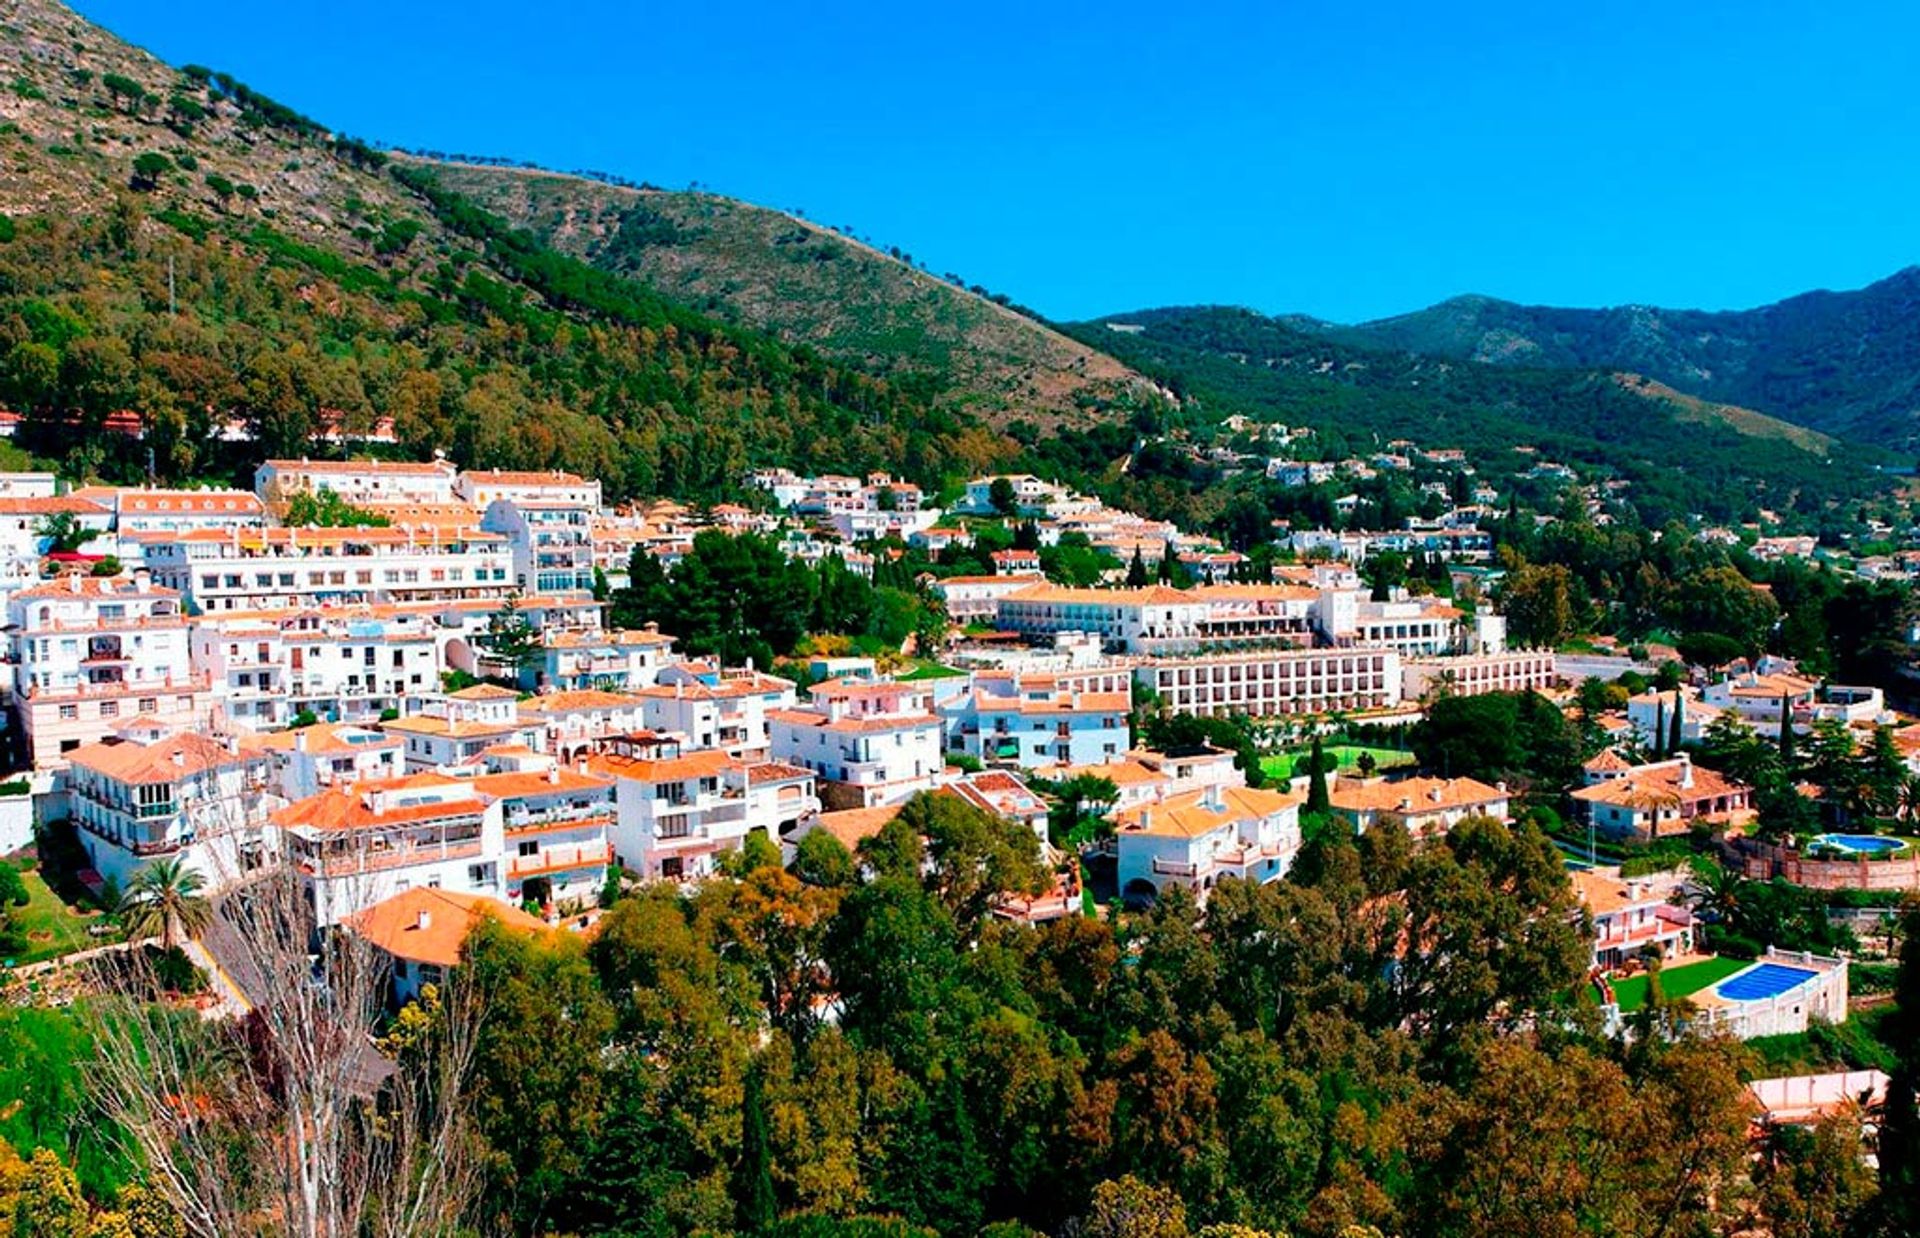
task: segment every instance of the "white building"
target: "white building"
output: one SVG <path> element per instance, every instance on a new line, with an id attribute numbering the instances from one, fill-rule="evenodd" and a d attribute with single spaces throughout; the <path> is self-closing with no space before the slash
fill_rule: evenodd
<path id="1" fill-rule="evenodd" d="M 631 694 L 591 689 L 578 689 L 544 693 L 518 703 L 518 714 L 527 732 L 538 734 L 541 750 L 565 762 L 594 751 L 603 741 L 639 732 L 645 728 L 643 700 Z"/>
<path id="2" fill-rule="evenodd" d="M 552 500 L 495 499 L 485 510 L 481 527 L 504 537 L 511 556 L 513 576 L 518 589 L 526 593 L 549 594 L 592 591 L 594 583 L 593 505 Z"/>
<path id="3" fill-rule="evenodd" d="M 264 754 L 193 732 L 176 731 L 164 725 L 133 723 L 117 734 L 70 751 L 67 776 L 72 818 L 92 868 L 124 889 L 139 869 L 155 859 L 178 857 L 217 890 L 269 861 L 272 839 L 263 826 L 270 811 L 282 801 L 274 794 L 270 761 Z"/>
<path id="4" fill-rule="evenodd" d="M 272 508 L 282 505 L 296 493 L 330 490 L 348 504 L 391 503 L 447 504 L 457 501 L 457 468 L 449 462 L 331 461 L 286 459 L 265 461 L 255 471 L 255 493 Z"/>
<path id="5" fill-rule="evenodd" d="M 1510 819 L 1510 793 L 1504 784 L 1489 785 L 1471 778 L 1415 777 L 1395 780 L 1338 778 L 1329 789 L 1331 811 L 1344 818 L 1360 833 L 1388 820 L 1400 823 L 1415 838 L 1438 837 L 1469 817 L 1486 817 L 1503 822 Z"/>
<path id="6" fill-rule="evenodd" d="M 452 530 L 387 526 L 355 528 L 275 528 L 146 535 L 145 562 L 160 582 L 183 593 L 204 613 L 385 602 L 426 602 L 480 598 L 501 598 L 514 589 L 512 552 L 505 535 L 476 529 Z"/>
<path id="7" fill-rule="evenodd" d="M 920 791 L 932 790 L 944 768 L 941 721 L 932 711 L 933 691 L 921 683 L 833 681 L 813 686 L 808 708 L 776 710 L 769 715 L 771 754 L 776 761 L 803 767 L 819 775 L 821 801 L 832 808 L 874 807 L 904 801 Z"/>
<path id="8" fill-rule="evenodd" d="M 793 682 L 750 670 L 721 670 L 707 663 L 685 663 L 663 667 L 654 686 L 638 689 L 636 695 L 642 698 L 644 723 L 647 730 L 681 735 L 691 749 L 717 748 L 741 759 L 764 759 L 770 751 L 770 717 L 775 711 L 792 708 L 796 700 Z"/>
<path id="9" fill-rule="evenodd" d="M 541 724 L 519 717 L 517 692 L 493 685 L 479 684 L 450 693 L 434 692 L 420 695 L 418 712 L 379 724 L 382 730 L 403 737 L 407 769 L 417 771 L 474 764 L 487 749 L 500 745 L 517 745 L 539 750 L 545 742 L 540 735 Z"/>
<path id="10" fill-rule="evenodd" d="M 113 529 L 122 539 L 144 534 L 256 528 L 268 523 L 268 514 L 262 501 L 251 492 L 233 489 L 174 489 L 92 486 L 75 490 L 72 497 L 94 502 L 111 512 Z"/>
<path id="11" fill-rule="evenodd" d="M 1242 787 L 1211 787 L 1116 812 L 1117 879 L 1122 899 L 1134 906 L 1152 902 L 1171 885 L 1184 887 L 1203 900 L 1221 879 L 1232 878 L 1262 883 L 1276 881 L 1285 875 L 1302 844 L 1298 814 L 1304 799 L 1291 793 Z"/>
<path id="12" fill-rule="evenodd" d="M 398 736 L 358 726 L 324 722 L 300 728 L 242 737 L 241 742 L 247 749 L 264 753 L 271 763 L 274 784 L 281 795 L 291 802 L 314 795 L 329 787 L 396 778 L 404 771 L 403 740 Z"/>
<path id="13" fill-rule="evenodd" d="M 540 662 L 522 672 L 522 685 L 541 690 L 565 691 L 590 689 L 629 691 L 657 684 L 661 670 L 679 660 L 673 649 L 674 638 L 659 632 L 656 624 L 637 630 L 588 629 L 568 631 L 543 631 L 541 639 L 542 654 Z"/>
<path id="14" fill-rule="evenodd" d="M 1420 657 L 1404 658 L 1401 663 L 1401 698 L 1408 701 L 1423 701 L 1438 695 L 1468 696 L 1499 692 L 1545 691 L 1556 683 L 1556 654 L 1551 650 L 1521 650 L 1434 658 Z"/>
<path id="15" fill-rule="evenodd" d="M 154 585 L 143 571 L 112 577 L 69 575 L 14 592 L 8 603 L 13 669 L 13 706 L 25 738 L 25 751 L 35 768 L 57 768 L 68 751 L 106 737 L 124 722 L 135 719 L 192 728 L 207 722 L 212 699 L 206 680 L 192 670 L 186 619 L 177 593 Z"/>
<path id="16" fill-rule="evenodd" d="M 1401 676 L 1399 655 L 1393 650 L 1354 648 L 1289 650 L 1143 662 L 1134 668 L 1136 687 L 1152 690 L 1171 711 L 1206 716 L 1246 715 L 1256 717 L 1364 711 L 1390 708 L 1400 702 Z"/>
<path id="17" fill-rule="evenodd" d="M 817 815 L 820 807 L 811 771 L 775 762 L 746 762 L 715 750 L 689 751 L 672 739 L 654 734 L 612 739 L 586 763 L 589 770 L 616 781 L 617 819 L 611 835 L 614 855 L 623 868 L 644 880 L 693 880 L 712 874 L 717 857 L 740 847 L 750 833 L 758 829 L 777 842 Z"/>
<path id="18" fill-rule="evenodd" d="M 538 505 L 552 504 L 596 510 L 603 504 L 601 481 L 559 471 L 505 471 L 496 470 L 468 470 L 460 474 L 453 485 L 458 497 L 476 511 L 486 511 L 496 502 Z"/>

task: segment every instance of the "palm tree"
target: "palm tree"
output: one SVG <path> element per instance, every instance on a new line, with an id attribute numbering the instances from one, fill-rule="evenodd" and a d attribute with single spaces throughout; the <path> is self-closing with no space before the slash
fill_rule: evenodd
<path id="1" fill-rule="evenodd" d="M 177 944 L 176 934 L 182 932 L 191 937 L 204 930 L 212 917 L 212 905 L 203 894 L 205 881 L 199 872 L 186 866 L 181 856 L 154 861 L 139 871 L 128 884 L 118 908 L 130 937 L 136 939 L 159 935 L 164 950 L 171 951 Z"/>
<path id="2" fill-rule="evenodd" d="M 1693 909 L 1703 917 L 1731 928 L 1742 914 L 1741 897 L 1744 878 L 1739 872 L 1725 867 L 1703 856 L 1694 856 L 1691 863 L 1694 881 L 1692 896 Z"/>
<path id="3" fill-rule="evenodd" d="M 1899 791 L 1899 809 L 1898 814 L 1901 820 L 1910 826 L 1920 818 L 1920 775 L 1911 775 L 1902 782 Z"/>

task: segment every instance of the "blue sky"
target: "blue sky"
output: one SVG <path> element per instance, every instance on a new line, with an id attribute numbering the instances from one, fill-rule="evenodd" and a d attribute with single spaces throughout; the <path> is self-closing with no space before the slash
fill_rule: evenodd
<path id="1" fill-rule="evenodd" d="M 1913 209 L 1920 200 L 1920 6 L 1910 4 L 1622 3 L 1139 3 L 801 4 L 561 0 L 543 5 L 342 0 L 77 0 L 85 15 L 171 61 L 219 68 L 343 131 L 412 147 L 505 154 L 564 169 L 594 167 L 676 188 L 691 182 L 842 225 L 1063 319 L 1169 303 L 1223 302 L 1349 321 L 1401 312 L 1465 291 L 1561 305 L 1748 306 L 1815 287 L 1857 287 L 1920 259 Z"/>

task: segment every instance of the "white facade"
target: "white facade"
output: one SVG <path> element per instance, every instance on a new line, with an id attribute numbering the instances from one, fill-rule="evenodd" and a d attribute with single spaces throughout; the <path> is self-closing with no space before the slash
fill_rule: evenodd
<path id="1" fill-rule="evenodd" d="M 503 597 L 513 590 L 513 556 L 505 535 L 476 529 L 454 530 L 397 527 L 331 528 L 306 527 L 181 533 L 147 536 L 145 562 L 160 582 L 183 593 L 204 613 L 388 602 L 420 602 Z"/>
<path id="2" fill-rule="evenodd" d="M 515 585 L 521 592 L 537 594 L 590 592 L 594 584 L 593 506 L 586 504 L 499 498 L 487 506 L 481 527 L 505 538 L 510 554 Z"/>
<path id="3" fill-rule="evenodd" d="M 500 745 L 542 748 L 541 723 L 521 719 L 517 711 L 518 693 L 483 683 L 451 693 L 433 692 L 420 695 L 418 712 L 381 723 L 381 730 L 398 735 L 404 740 L 406 768 L 415 771 L 476 764 L 487 750 Z"/>
<path id="4" fill-rule="evenodd" d="M 751 671 L 720 671 L 710 665 L 690 663 L 663 667 L 655 684 L 636 693 L 642 698 L 644 726 L 651 731 L 680 734 L 691 748 L 716 748 L 742 759 L 763 759 L 770 751 L 769 716 L 775 711 L 793 707 L 796 698 L 792 681 Z"/>
<path id="5" fill-rule="evenodd" d="M 821 779 L 820 799 L 831 808 L 875 807 L 901 802 L 920 792 L 933 789 L 944 768 L 941 721 L 932 711 L 932 691 L 921 684 L 834 681 L 814 686 L 809 708 L 777 710 L 769 716 L 772 759 L 813 771 Z"/>
<path id="6" fill-rule="evenodd" d="M 1300 796 L 1263 789 L 1211 787 L 1116 812 L 1117 879 L 1122 899 L 1137 904 L 1153 901 L 1170 886 L 1181 885 L 1203 899 L 1222 879 L 1233 878 L 1264 883 L 1282 878 L 1302 845 L 1299 821 Z"/>
<path id="7" fill-rule="evenodd" d="M 469 470 L 460 474 L 455 482 L 455 491 L 460 499 L 477 511 L 486 511 L 494 502 L 504 501 L 517 504 L 557 504 L 597 511 L 603 500 L 601 482 L 564 472 Z"/>
<path id="8" fill-rule="evenodd" d="M 330 490 L 349 504 L 388 503 L 449 504 L 457 501 L 455 465 L 445 462 L 322 461 L 289 459 L 264 461 L 255 471 L 255 493 L 270 506 L 283 503 L 296 493 Z"/>
<path id="9" fill-rule="evenodd" d="M 1439 694 L 1466 696 L 1498 692 L 1545 691 L 1556 682 L 1556 658 L 1553 650 L 1525 650 L 1499 653 L 1487 653 L 1435 658 L 1412 657 L 1401 662 L 1401 698 L 1410 701 L 1422 701 Z"/>
<path id="10" fill-rule="evenodd" d="M 1401 672 L 1399 654 L 1389 649 L 1338 649 L 1280 650 L 1268 653 L 1228 654 L 1205 658 L 1155 660 L 1135 666 L 1136 686 L 1151 689 L 1174 712 L 1213 716 L 1243 714 L 1254 717 L 1365 711 L 1392 707 L 1400 702 Z"/>

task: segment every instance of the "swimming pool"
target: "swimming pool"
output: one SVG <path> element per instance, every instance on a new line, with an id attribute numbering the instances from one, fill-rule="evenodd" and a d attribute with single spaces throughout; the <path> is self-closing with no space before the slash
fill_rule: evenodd
<path id="1" fill-rule="evenodd" d="M 1812 840 L 1813 845 L 1830 847 L 1835 850 L 1865 854 L 1888 854 L 1899 850 L 1905 845 L 1901 839 L 1880 836 L 1849 834 L 1820 834 Z"/>
<path id="2" fill-rule="evenodd" d="M 1732 1001 L 1750 1001 L 1776 997 L 1792 990 L 1817 977 L 1819 973 L 1811 970 L 1771 963 L 1761 963 L 1722 982 L 1715 991 L 1720 997 Z"/>

